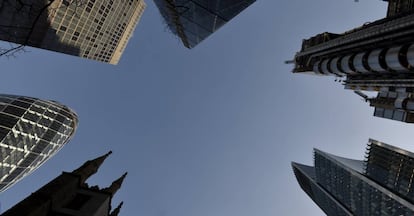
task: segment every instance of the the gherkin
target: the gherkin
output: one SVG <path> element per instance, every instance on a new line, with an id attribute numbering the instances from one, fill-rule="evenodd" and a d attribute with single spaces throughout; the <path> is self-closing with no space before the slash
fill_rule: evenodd
<path id="1" fill-rule="evenodd" d="M 35 98 L 21 96 L 0 94 L 0 192 L 5 190 L 36 169 L 63 147 L 72 137 L 76 129 L 77 123 L 77 115 L 69 108 L 54 101 L 42 100 Z"/>

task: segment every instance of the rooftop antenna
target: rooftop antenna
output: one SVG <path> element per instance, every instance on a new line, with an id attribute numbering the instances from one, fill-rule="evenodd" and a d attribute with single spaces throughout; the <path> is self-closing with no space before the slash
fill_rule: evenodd
<path id="1" fill-rule="evenodd" d="M 285 64 L 294 64 L 295 62 L 295 60 L 287 60 L 286 59 Z"/>
<path id="2" fill-rule="evenodd" d="M 369 98 L 368 97 L 368 96 L 360 91 L 355 91 L 353 92 L 363 98 L 365 102 L 367 102 Z"/>

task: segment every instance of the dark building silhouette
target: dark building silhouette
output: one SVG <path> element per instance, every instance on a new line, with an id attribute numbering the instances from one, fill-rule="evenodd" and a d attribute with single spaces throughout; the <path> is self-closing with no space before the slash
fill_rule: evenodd
<path id="1" fill-rule="evenodd" d="M 97 186 L 90 187 L 85 181 L 91 176 L 96 173 L 103 162 L 112 152 L 108 153 L 95 159 L 86 162 L 82 166 L 71 172 L 64 172 L 60 175 L 26 198 L 2 214 L 0 216 L 89 216 L 117 216 L 123 203 L 121 202 L 116 208 L 112 209 L 111 202 L 113 196 L 121 186 L 123 181 L 126 176 L 126 173 L 116 180 L 108 187 L 101 189 Z"/>
<path id="2" fill-rule="evenodd" d="M 414 1 L 410 0 L 382 0 L 389 2 L 388 10 L 387 11 L 387 15 L 388 17 L 401 13 L 407 12 L 414 8 Z"/>
<path id="3" fill-rule="evenodd" d="M 315 203 L 329 216 L 356 215 L 361 216 L 384 215 L 414 215 L 414 189 L 413 185 L 414 167 L 414 153 L 377 141 L 370 139 L 368 144 L 366 157 L 364 161 L 349 159 L 337 156 L 315 149 L 314 150 L 314 167 L 309 166 L 296 163 L 292 163 L 294 173 L 300 186 Z"/>
<path id="4" fill-rule="evenodd" d="M 76 113 L 67 107 L 56 102 L 21 96 L 0 94 L 0 192 L 4 191 L 23 178 L 35 170 L 56 153 L 72 138 L 76 130 L 78 119 Z"/>
<path id="5" fill-rule="evenodd" d="M 296 54 L 292 63 L 296 64 L 293 73 L 308 73 L 341 77 L 346 89 L 372 91 L 378 92 L 378 96 L 373 98 L 366 98 L 375 109 L 375 116 L 406 122 L 414 122 L 412 115 L 414 107 L 406 105 L 413 99 L 414 83 L 414 2 L 410 0 L 388 0 L 388 8 L 387 17 L 364 25 L 340 34 L 325 32 L 303 41 L 301 50 Z"/>
<path id="6" fill-rule="evenodd" d="M 154 1 L 165 21 L 172 33 L 178 36 L 186 48 L 192 48 L 213 33 L 218 29 L 256 1 L 257 0 L 211 0 L 207 1 L 203 0 L 154 0 Z"/>

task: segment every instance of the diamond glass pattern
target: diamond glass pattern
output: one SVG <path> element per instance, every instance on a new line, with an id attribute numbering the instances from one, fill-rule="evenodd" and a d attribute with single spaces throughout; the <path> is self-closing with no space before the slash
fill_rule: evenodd
<path id="1" fill-rule="evenodd" d="M 20 96 L 0 94 L 0 192 L 2 192 L 33 171 L 63 147 L 72 137 L 76 129 L 77 123 L 77 116 L 73 111 L 66 107 L 53 101 L 47 101 L 34 98 Z"/>

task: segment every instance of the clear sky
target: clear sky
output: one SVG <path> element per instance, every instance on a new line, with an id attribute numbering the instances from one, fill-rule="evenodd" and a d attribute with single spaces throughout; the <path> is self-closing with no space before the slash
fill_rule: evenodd
<path id="1" fill-rule="evenodd" d="M 373 110 L 351 91 L 346 90 L 332 78 L 291 74 L 292 65 L 285 65 L 283 61 L 291 59 L 300 48 L 302 39 L 326 31 L 341 32 L 385 16 L 386 2 L 361 0 L 357 4 L 352 0 L 314 0 L 258 1 L 206 40 L 191 50 L 184 48 L 178 39 L 168 33 L 152 0 L 147 0 L 147 8 L 119 64 L 114 66 L 33 48 L 15 58 L 0 58 L 1 69 L 0 92 L 56 100 L 74 109 L 80 117 L 78 130 L 73 140 L 39 169 L 0 195 L 2 211 L 7 209 L 64 171 L 71 171 L 86 161 L 110 150 L 114 152 L 103 165 L 99 173 L 89 180 L 90 185 L 107 186 L 126 171 L 130 172 L 123 186 L 114 198 L 113 205 L 125 200 L 121 216 L 230 216 L 322 215 L 321 211 L 300 188 L 295 179 L 290 164 L 291 160 L 313 165 L 313 147 L 341 156 L 362 159 L 369 137 L 413 151 L 412 134 L 414 126 L 399 122 L 372 117 Z"/>

